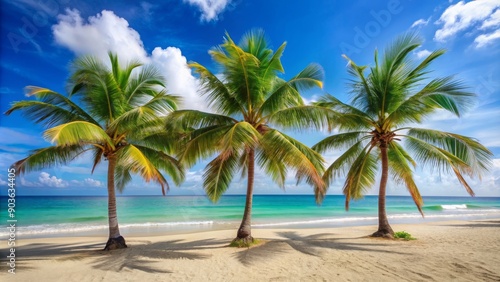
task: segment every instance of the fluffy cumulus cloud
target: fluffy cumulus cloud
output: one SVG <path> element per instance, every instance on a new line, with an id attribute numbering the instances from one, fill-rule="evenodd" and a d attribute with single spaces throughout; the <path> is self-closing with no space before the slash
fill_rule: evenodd
<path id="1" fill-rule="evenodd" d="M 435 32 L 435 40 L 443 42 L 461 32 L 473 29 L 479 30 L 482 33 L 476 37 L 475 42 L 477 48 L 483 47 L 492 43 L 500 38 L 498 28 L 500 25 L 500 1 L 496 0 L 478 0 L 466 2 L 461 1 L 447 8 L 436 23 L 443 26 Z"/>
<path id="2" fill-rule="evenodd" d="M 431 51 L 425 49 L 423 50 L 417 51 L 415 54 L 419 59 L 424 58 L 430 55 L 431 53 Z"/>
<path id="3" fill-rule="evenodd" d="M 89 17 L 87 22 L 82 18 L 78 10 L 73 10 L 67 9 L 66 14 L 58 15 L 58 23 L 53 26 L 53 33 L 57 43 L 68 48 L 78 55 L 89 54 L 95 55 L 103 59 L 107 59 L 107 51 L 113 51 L 120 55 L 121 59 L 127 60 L 138 59 L 145 61 L 147 56 L 138 32 L 131 28 L 126 20 L 117 16 L 111 11 L 104 10 L 95 16 Z"/>
<path id="4" fill-rule="evenodd" d="M 157 47 L 152 52 L 151 60 L 160 69 L 167 79 L 167 88 L 169 92 L 175 95 L 179 95 L 183 97 L 181 105 L 182 108 L 188 108 L 201 110 L 205 110 L 205 103 L 202 97 L 197 93 L 198 85 L 198 81 L 192 74 L 187 65 L 187 59 L 182 54 L 180 49 L 175 47 L 168 47 L 164 49 Z"/>
<path id="5" fill-rule="evenodd" d="M 167 81 L 167 89 L 170 93 L 182 96 L 186 108 L 205 110 L 203 101 L 197 93 L 198 85 L 197 79 L 193 75 L 187 65 L 187 61 L 179 48 L 173 47 L 162 48 L 157 46 L 151 55 L 147 53 L 138 32 L 129 26 L 127 20 L 118 16 L 111 11 L 103 11 L 95 16 L 91 16 L 86 20 L 82 18 L 77 10 L 66 10 L 65 14 L 58 16 L 58 23 L 53 26 L 53 32 L 56 43 L 69 49 L 77 55 L 92 54 L 107 62 L 109 51 L 116 53 L 122 61 L 138 60 L 147 64 L 151 63 L 157 65 Z"/>
<path id="6" fill-rule="evenodd" d="M 101 181 L 90 178 L 85 178 L 83 182 L 85 186 L 95 187 L 99 187 L 103 186 L 103 183 Z"/>
<path id="7" fill-rule="evenodd" d="M 68 186 L 68 182 L 65 181 L 56 177 L 57 176 L 50 176 L 50 174 L 46 172 L 41 172 L 38 179 L 41 184 L 45 186 L 60 188 L 63 188 Z"/>
<path id="8" fill-rule="evenodd" d="M 218 15 L 224 11 L 226 7 L 231 1 L 232 0 L 184 0 L 184 2 L 186 2 L 193 6 L 195 6 L 202 12 L 201 19 L 203 21 L 209 21 L 216 20 L 218 19 Z"/>
<path id="9" fill-rule="evenodd" d="M 492 33 L 486 34 L 482 34 L 475 38 L 474 43 L 475 43 L 477 48 L 480 48 L 489 45 L 493 42 L 499 39 L 500 39 L 500 29 Z"/>

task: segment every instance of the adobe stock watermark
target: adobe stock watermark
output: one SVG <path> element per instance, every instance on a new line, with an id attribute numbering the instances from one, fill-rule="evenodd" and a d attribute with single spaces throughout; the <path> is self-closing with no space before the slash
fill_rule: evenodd
<path id="1" fill-rule="evenodd" d="M 8 185 L 7 193 L 7 213 L 8 217 L 7 222 L 8 237 L 7 241 L 8 249 L 7 251 L 8 255 L 6 256 L 7 260 L 8 271 L 11 275 L 16 273 L 16 227 L 17 222 L 15 209 L 16 207 L 16 186 L 16 169 L 12 167 L 7 170 L 7 187 Z"/>
<path id="2" fill-rule="evenodd" d="M 31 17 L 22 16 L 21 20 L 22 24 L 15 32 L 10 32 L 7 34 L 7 38 L 12 47 L 17 54 L 20 50 L 20 46 L 25 44 L 32 43 L 34 39 L 38 34 L 41 28 L 46 27 L 49 23 L 49 19 L 58 15 L 61 9 L 61 5 L 69 2 L 69 0 L 61 0 L 57 1 L 51 0 L 35 0 L 32 5 L 36 5 L 36 10 Z"/>
<path id="3" fill-rule="evenodd" d="M 354 53 L 360 53 L 363 49 L 369 45 L 373 38 L 377 37 L 381 33 L 382 29 L 389 26 L 394 16 L 399 14 L 403 10 L 403 6 L 401 5 L 401 1 L 397 0 L 388 0 L 386 8 L 378 11 L 372 10 L 370 11 L 371 19 L 362 27 L 357 26 L 353 29 L 354 35 L 351 42 L 342 42 L 339 46 L 343 55 L 351 56 Z"/>
<path id="4" fill-rule="evenodd" d="M 483 75 L 479 76 L 478 80 L 479 84 L 476 87 L 474 92 L 479 95 L 481 95 L 481 98 L 485 100 L 491 96 L 492 96 L 494 92 L 499 90 L 500 88 L 500 84 L 499 75 L 494 78 L 493 73 L 494 72 L 490 72 L 486 75 Z"/>

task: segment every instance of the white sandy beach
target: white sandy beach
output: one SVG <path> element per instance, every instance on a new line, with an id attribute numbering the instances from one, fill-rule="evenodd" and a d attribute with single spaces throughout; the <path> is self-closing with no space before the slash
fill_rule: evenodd
<path id="1" fill-rule="evenodd" d="M 19 239 L 16 251 L 16 275 L 9 274 L 3 257 L 0 277 L 1 281 L 500 281 L 500 219 L 477 221 L 452 221 L 392 226 L 395 231 L 405 230 L 418 239 L 413 241 L 388 240 L 365 237 L 375 230 L 374 226 L 349 227 L 318 229 L 253 229 L 254 237 L 264 239 L 264 244 L 248 249 L 226 247 L 235 234 L 235 230 L 225 230 L 161 236 L 135 237 L 126 237 L 129 248 L 110 252 L 101 251 L 106 238 L 82 237 Z M 3 246 L 2 257 L 7 252 Z"/>

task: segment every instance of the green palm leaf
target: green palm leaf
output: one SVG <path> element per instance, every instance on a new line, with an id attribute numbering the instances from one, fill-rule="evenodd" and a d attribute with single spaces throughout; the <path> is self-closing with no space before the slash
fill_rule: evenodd
<path id="1" fill-rule="evenodd" d="M 267 117 L 263 117 L 269 121 L 269 122 L 286 129 L 294 129 L 301 130 L 313 128 L 320 130 L 329 129 L 329 122 L 328 118 L 331 117 L 331 112 L 326 109 L 322 107 L 312 106 L 297 106 L 281 110 L 275 112 Z"/>
<path id="2" fill-rule="evenodd" d="M 81 144 L 106 144 L 112 147 L 114 147 L 113 141 L 111 139 L 103 129 L 96 125 L 85 121 L 75 121 L 67 123 L 49 129 L 44 132 L 44 138 L 50 142 L 55 143 L 61 146 L 67 146 Z"/>
<path id="3" fill-rule="evenodd" d="M 270 130 L 261 138 L 261 148 L 267 158 L 272 158 L 272 156 L 278 156 L 281 162 L 297 171 L 297 180 L 299 181 L 303 179 L 318 190 L 317 197 L 317 201 L 320 202 L 324 196 L 326 189 L 321 176 L 323 169 L 323 158 L 317 153 L 303 144 L 292 138 L 276 130 Z M 270 171 L 269 166 L 272 162 L 266 162 L 261 159 L 260 160 L 275 179 L 281 179 L 283 168 L 278 167 L 276 171 Z"/>
<path id="4" fill-rule="evenodd" d="M 209 163 L 206 168 L 203 176 L 204 180 L 203 186 L 209 199 L 216 203 L 229 187 L 230 184 L 235 174 L 239 168 L 239 157 L 235 152 L 231 151 L 227 152 L 223 151 L 223 152 Z"/>
<path id="5" fill-rule="evenodd" d="M 119 152 L 118 158 L 120 166 L 125 170 L 139 175 L 147 182 L 154 181 L 161 185 L 163 194 L 165 194 L 165 186 L 168 190 L 168 183 L 162 174 L 148 156 L 143 152 L 144 148 L 140 148 L 130 144 L 121 149 Z M 152 155 L 148 154 L 150 156 Z"/>
<path id="6" fill-rule="evenodd" d="M 415 166 L 415 162 L 413 160 L 404 150 L 399 144 L 395 143 L 391 143 L 388 152 L 389 168 L 394 179 L 396 183 L 401 183 L 405 185 L 413 199 L 418 209 L 422 216 L 424 216 L 422 209 L 423 204 L 423 200 L 415 183 L 413 177 L 413 173 L 412 169 L 409 165 L 409 163 Z"/>
<path id="7" fill-rule="evenodd" d="M 39 101 L 21 101 L 14 103 L 10 109 L 5 113 L 8 115 L 17 110 L 22 110 L 24 115 L 35 122 L 43 125 L 46 127 L 50 127 L 64 123 L 79 120 L 84 120 L 96 124 L 98 124 L 90 115 L 81 108 L 66 97 L 61 94 L 52 91 L 48 89 L 34 86 L 28 86 L 26 89 L 28 93 L 27 95 L 36 97 Z"/>
<path id="8" fill-rule="evenodd" d="M 347 174 L 345 184 L 344 182 L 343 192 L 346 197 L 345 207 L 347 211 L 349 208 L 349 203 L 351 199 L 360 199 L 364 195 L 366 191 L 370 189 L 375 182 L 375 178 L 377 170 L 378 169 L 377 164 L 378 156 L 373 151 L 373 147 L 365 147 L 354 161 L 352 165 Z"/>
<path id="9" fill-rule="evenodd" d="M 21 174 L 53 167 L 65 165 L 86 151 L 87 147 L 77 144 L 68 146 L 54 146 L 38 149 L 31 151 L 28 157 L 18 161 L 13 164 L 13 167 L 16 168 L 16 173 Z"/>
<path id="10" fill-rule="evenodd" d="M 474 174 L 480 175 L 482 171 L 487 171 L 491 164 L 491 157 L 493 156 L 492 152 L 482 145 L 475 139 L 457 134 L 451 133 L 428 129 L 416 128 L 412 128 L 408 131 L 408 135 L 437 146 L 445 150 L 462 161 L 467 164 L 468 169 L 463 171 L 469 173 L 470 176 L 474 176 Z"/>

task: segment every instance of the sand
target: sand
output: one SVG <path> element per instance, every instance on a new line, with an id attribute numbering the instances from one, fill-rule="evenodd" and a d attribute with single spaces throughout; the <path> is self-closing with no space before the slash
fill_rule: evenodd
<path id="1" fill-rule="evenodd" d="M 405 230 L 418 239 L 409 241 L 368 238 L 367 235 L 374 231 L 374 226 L 309 229 L 253 229 L 253 236 L 264 239 L 264 244 L 248 249 L 238 249 L 227 246 L 235 234 L 235 230 L 224 230 L 160 236 L 126 237 L 129 248 L 110 252 L 100 251 L 106 238 L 92 237 L 76 237 L 27 239 L 17 242 L 16 275 L 8 274 L 5 259 L 6 249 L 2 246 L 2 262 L 0 281 L 199 281 L 496 281 L 500 281 L 500 224 L 500 220 L 434 222 L 422 224 L 392 225 L 395 231 Z"/>

